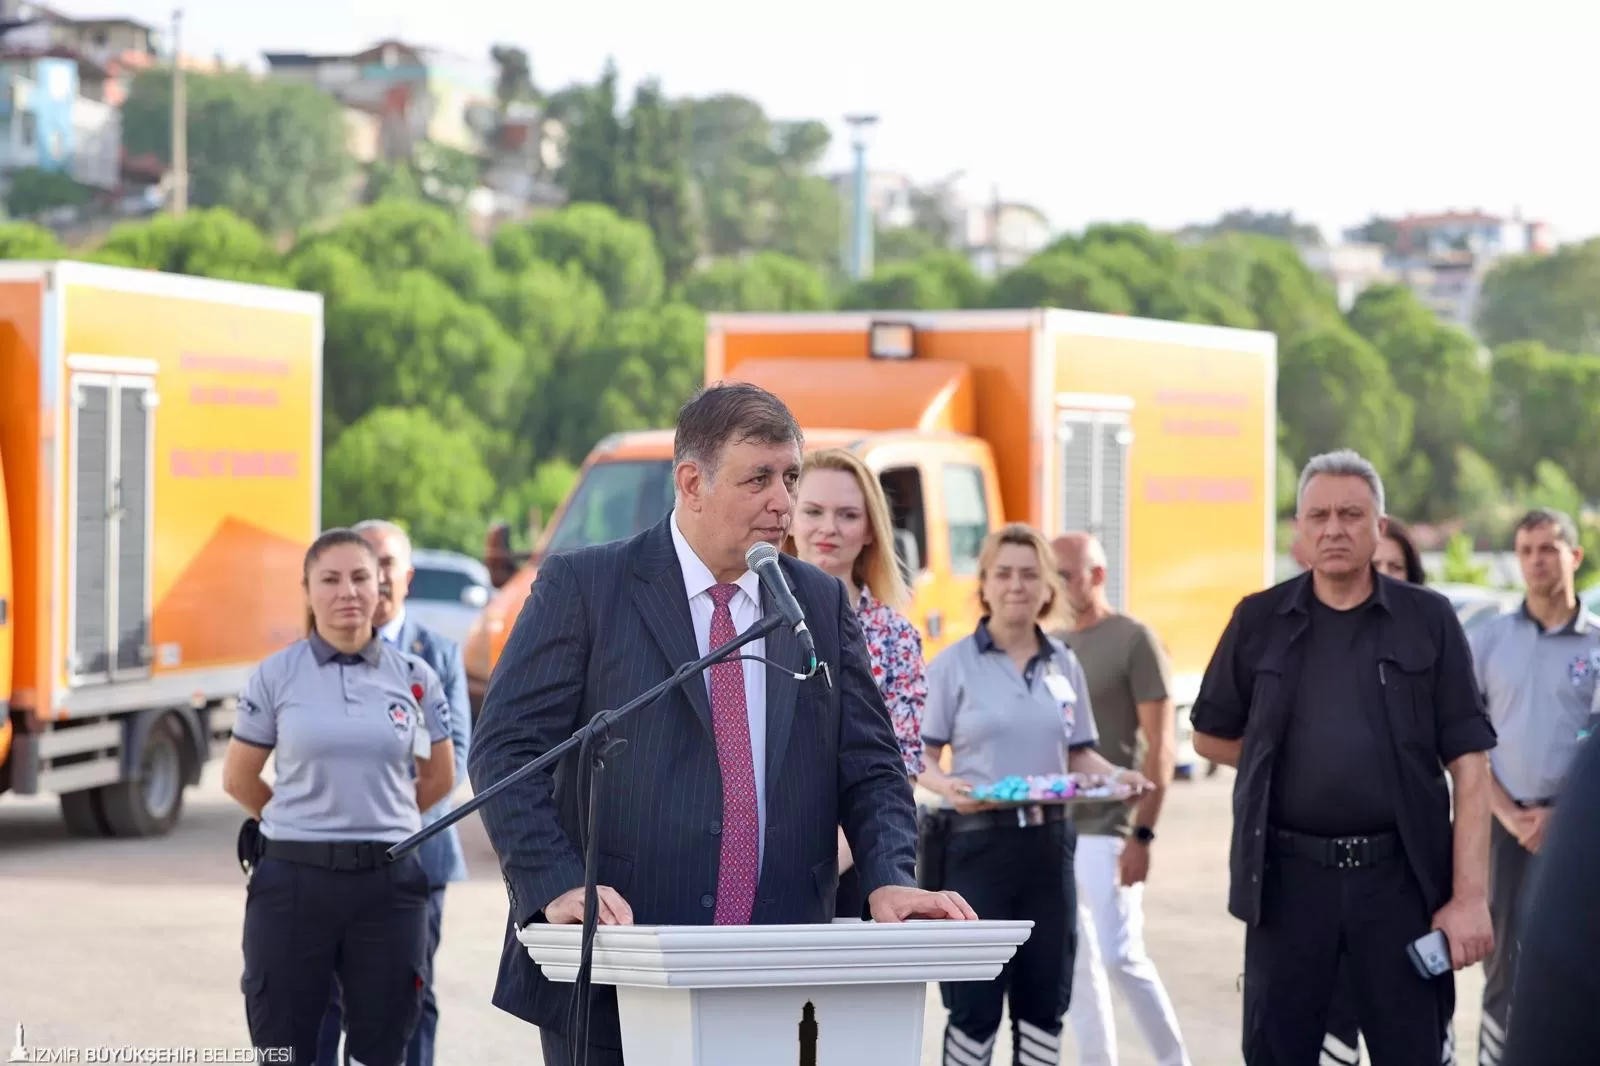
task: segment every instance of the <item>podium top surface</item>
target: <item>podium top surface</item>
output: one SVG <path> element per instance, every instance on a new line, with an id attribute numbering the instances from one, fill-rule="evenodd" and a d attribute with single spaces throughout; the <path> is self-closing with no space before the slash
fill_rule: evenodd
<path id="1" fill-rule="evenodd" d="M 693 988 L 702 987 L 916 983 L 945 980 L 970 980 L 992 978 L 1032 932 L 1032 921 L 916 921 L 886 924 L 841 918 L 830 924 L 717 926 L 600 926 L 595 935 L 592 978 L 598 984 Z M 576 978 L 581 946 L 581 926 L 534 924 L 518 930 L 518 938 L 550 980 L 571 982 Z"/>

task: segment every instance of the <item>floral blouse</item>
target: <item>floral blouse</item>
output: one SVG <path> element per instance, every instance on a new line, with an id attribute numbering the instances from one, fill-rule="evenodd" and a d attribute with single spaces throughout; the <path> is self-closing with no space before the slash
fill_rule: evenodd
<path id="1" fill-rule="evenodd" d="M 858 618 L 869 653 L 871 669 L 889 713 L 907 772 L 912 776 L 920 775 L 924 768 L 921 722 L 927 691 L 920 634 L 913 624 L 899 612 L 875 599 L 867 588 L 863 587 L 857 608 Z"/>

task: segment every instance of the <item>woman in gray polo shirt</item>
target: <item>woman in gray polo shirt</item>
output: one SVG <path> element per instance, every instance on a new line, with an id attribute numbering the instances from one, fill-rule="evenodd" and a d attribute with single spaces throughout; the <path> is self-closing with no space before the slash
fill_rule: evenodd
<path id="1" fill-rule="evenodd" d="M 1052 550 L 1038 531 L 1018 522 L 988 536 L 979 553 L 979 594 L 984 616 L 973 635 L 949 646 L 928 665 L 923 731 L 925 767 L 920 783 L 942 797 L 951 814 L 945 850 L 943 887 L 961 893 L 983 919 L 1032 919 L 1034 928 L 1005 971 L 992 981 L 944 983 L 941 996 L 949 1012 L 942 1059 L 946 1066 L 986 1066 L 990 1061 L 1005 1002 L 1009 999 L 1014 1063 L 1053 1066 L 1061 1060 L 1059 1038 L 1070 998 L 1076 944 L 1075 833 L 1063 806 L 1005 807 L 972 799 L 972 789 L 1008 777 L 1086 773 L 1113 776 L 1137 793 L 1149 785 L 1137 772 L 1112 766 L 1093 749 L 1097 736 L 1082 669 L 1072 652 L 1040 627 L 1065 600 Z M 950 755 L 950 773 L 941 768 L 946 747 Z"/>
<path id="2" fill-rule="evenodd" d="M 399 1066 L 420 1013 L 420 979 L 425 961 L 429 884 L 415 852 L 390 864 L 385 849 L 421 829 L 421 812 L 448 795 L 454 783 L 448 703 L 436 674 L 420 659 L 384 643 L 373 629 L 379 561 L 360 534 L 338 528 L 321 534 L 305 555 L 303 579 L 308 601 L 308 636 L 262 662 L 246 684 L 223 765 L 223 787 L 259 822 L 260 839 L 246 894 L 242 989 L 253 1046 L 293 1048 L 295 1063 L 314 1061 L 319 1027 L 336 973 L 344 993 L 348 1059 L 370 1066 Z M 274 782 L 268 786 L 260 774 L 275 752 Z"/>

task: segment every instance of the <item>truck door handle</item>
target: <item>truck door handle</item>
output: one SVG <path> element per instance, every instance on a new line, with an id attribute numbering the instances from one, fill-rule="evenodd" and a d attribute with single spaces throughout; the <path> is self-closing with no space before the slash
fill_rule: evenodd
<path id="1" fill-rule="evenodd" d="M 926 625 L 930 638 L 936 639 L 940 637 L 942 633 L 942 612 L 934 611 L 928 614 L 926 618 Z"/>

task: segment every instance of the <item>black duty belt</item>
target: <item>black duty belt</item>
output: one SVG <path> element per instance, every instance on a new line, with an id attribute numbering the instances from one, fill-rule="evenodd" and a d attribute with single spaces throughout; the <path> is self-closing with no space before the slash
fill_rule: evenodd
<path id="1" fill-rule="evenodd" d="M 1291 856 L 1306 859 L 1326 867 L 1342 869 L 1370 867 L 1379 864 L 1401 853 L 1400 837 L 1394 832 L 1335 838 L 1317 836 L 1275 829 L 1270 832 L 1273 853 L 1280 856 Z"/>
<path id="2" fill-rule="evenodd" d="M 958 832 L 1038 826 L 1067 821 L 1068 817 L 1065 806 L 1034 804 L 1005 809 L 980 811 L 969 814 L 955 814 L 951 824 L 951 832 Z"/>
<path id="3" fill-rule="evenodd" d="M 364 871 L 387 864 L 387 849 L 393 845 L 387 842 L 369 841 L 314 842 L 310 841 L 278 841 L 261 838 L 261 856 L 338 871 Z"/>

